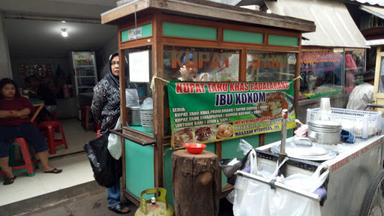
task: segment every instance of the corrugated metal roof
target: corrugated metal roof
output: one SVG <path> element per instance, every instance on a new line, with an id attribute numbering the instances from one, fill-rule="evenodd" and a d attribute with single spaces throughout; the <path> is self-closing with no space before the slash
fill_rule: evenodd
<path id="1" fill-rule="evenodd" d="M 384 8 L 382 8 L 370 6 L 361 5 L 360 8 L 365 11 L 372 14 L 373 15 L 374 15 L 381 18 L 382 19 L 384 19 Z"/>
<path id="2" fill-rule="evenodd" d="M 384 1 L 382 0 L 349 0 L 353 2 L 358 2 L 362 4 L 378 5 L 384 7 Z"/>
<path id="3" fill-rule="evenodd" d="M 314 21 L 316 26 L 316 32 L 304 33 L 303 37 L 307 39 L 302 41 L 302 45 L 307 46 L 345 47 L 362 48 L 367 48 L 365 39 L 351 17 L 346 7 L 343 3 L 335 1 L 297 0 L 280 0 L 276 2 L 267 1 L 266 4 L 271 11 L 276 14 L 310 20 Z"/>

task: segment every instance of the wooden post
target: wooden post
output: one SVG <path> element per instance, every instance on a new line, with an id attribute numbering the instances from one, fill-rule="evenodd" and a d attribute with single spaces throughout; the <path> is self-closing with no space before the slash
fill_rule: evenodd
<path id="1" fill-rule="evenodd" d="M 172 154 L 173 174 L 173 191 L 174 197 L 175 215 L 180 216 L 185 216 L 208 215 L 213 216 L 218 215 L 219 208 L 220 182 L 220 171 L 218 157 L 213 153 L 206 151 L 197 155 L 191 154 L 184 150 L 178 150 Z"/>

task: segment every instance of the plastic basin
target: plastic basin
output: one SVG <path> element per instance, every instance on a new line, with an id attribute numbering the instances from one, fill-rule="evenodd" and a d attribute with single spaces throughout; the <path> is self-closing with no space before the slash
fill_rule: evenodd
<path id="1" fill-rule="evenodd" d="M 188 143 L 184 144 L 184 146 L 189 153 L 194 154 L 201 154 L 206 147 L 206 145 L 205 144 L 195 143 Z"/>

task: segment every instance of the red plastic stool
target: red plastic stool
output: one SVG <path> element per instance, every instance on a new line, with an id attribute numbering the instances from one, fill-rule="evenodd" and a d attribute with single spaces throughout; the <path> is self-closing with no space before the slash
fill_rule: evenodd
<path id="1" fill-rule="evenodd" d="M 84 129 L 88 130 L 90 125 L 89 126 L 90 119 L 91 107 L 87 105 L 81 107 L 81 124 Z"/>
<path id="2" fill-rule="evenodd" d="M 22 155 L 24 161 L 24 165 L 16 166 L 12 166 L 12 169 L 15 170 L 25 169 L 27 171 L 28 175 L 34 175 L 34 172 L 32 160 L 31 158 L 28 144 L 25 139 L 20 137 L 21 138 L 16 138 L 14 143 L 17 145 L 19 145 Z"/>
<path id="3" fill-rule="evenodd" d="M 50 154 L 56 154 L 56 147 L 60 145 L 64 145 L 66 149 L 68 148 L 65 136 L 63 127 L 59 121 L 43 121 L 43 122 L 39 124 L 39 128 L 43 130 L 45 133 L 46 134 L 48 143 L 49 151 Z M 55 131 L 59 131 L 61 133 L 61 137 L 60 139 L 56 139 L 55 136 Z"/>

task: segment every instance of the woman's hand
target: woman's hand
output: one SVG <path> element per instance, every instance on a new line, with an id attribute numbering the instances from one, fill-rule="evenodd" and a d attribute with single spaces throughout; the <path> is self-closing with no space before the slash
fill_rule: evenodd
<path id="1" fill-rule="evenodd" d="M 8 111 L 10 112 L 10 117 L 24 119 L 29 118 L 30 111 L 28 110 L 30 109 L 25 108 L 27 109 L 17 110 L 12 110 Z"/>
<path id="2" fill-rule="evenodd" d="M 17 118 L 24 119 L 29 118 L 29 115 L 22 111 L 16 111 L 15 117 L 16 116 Z"/>

